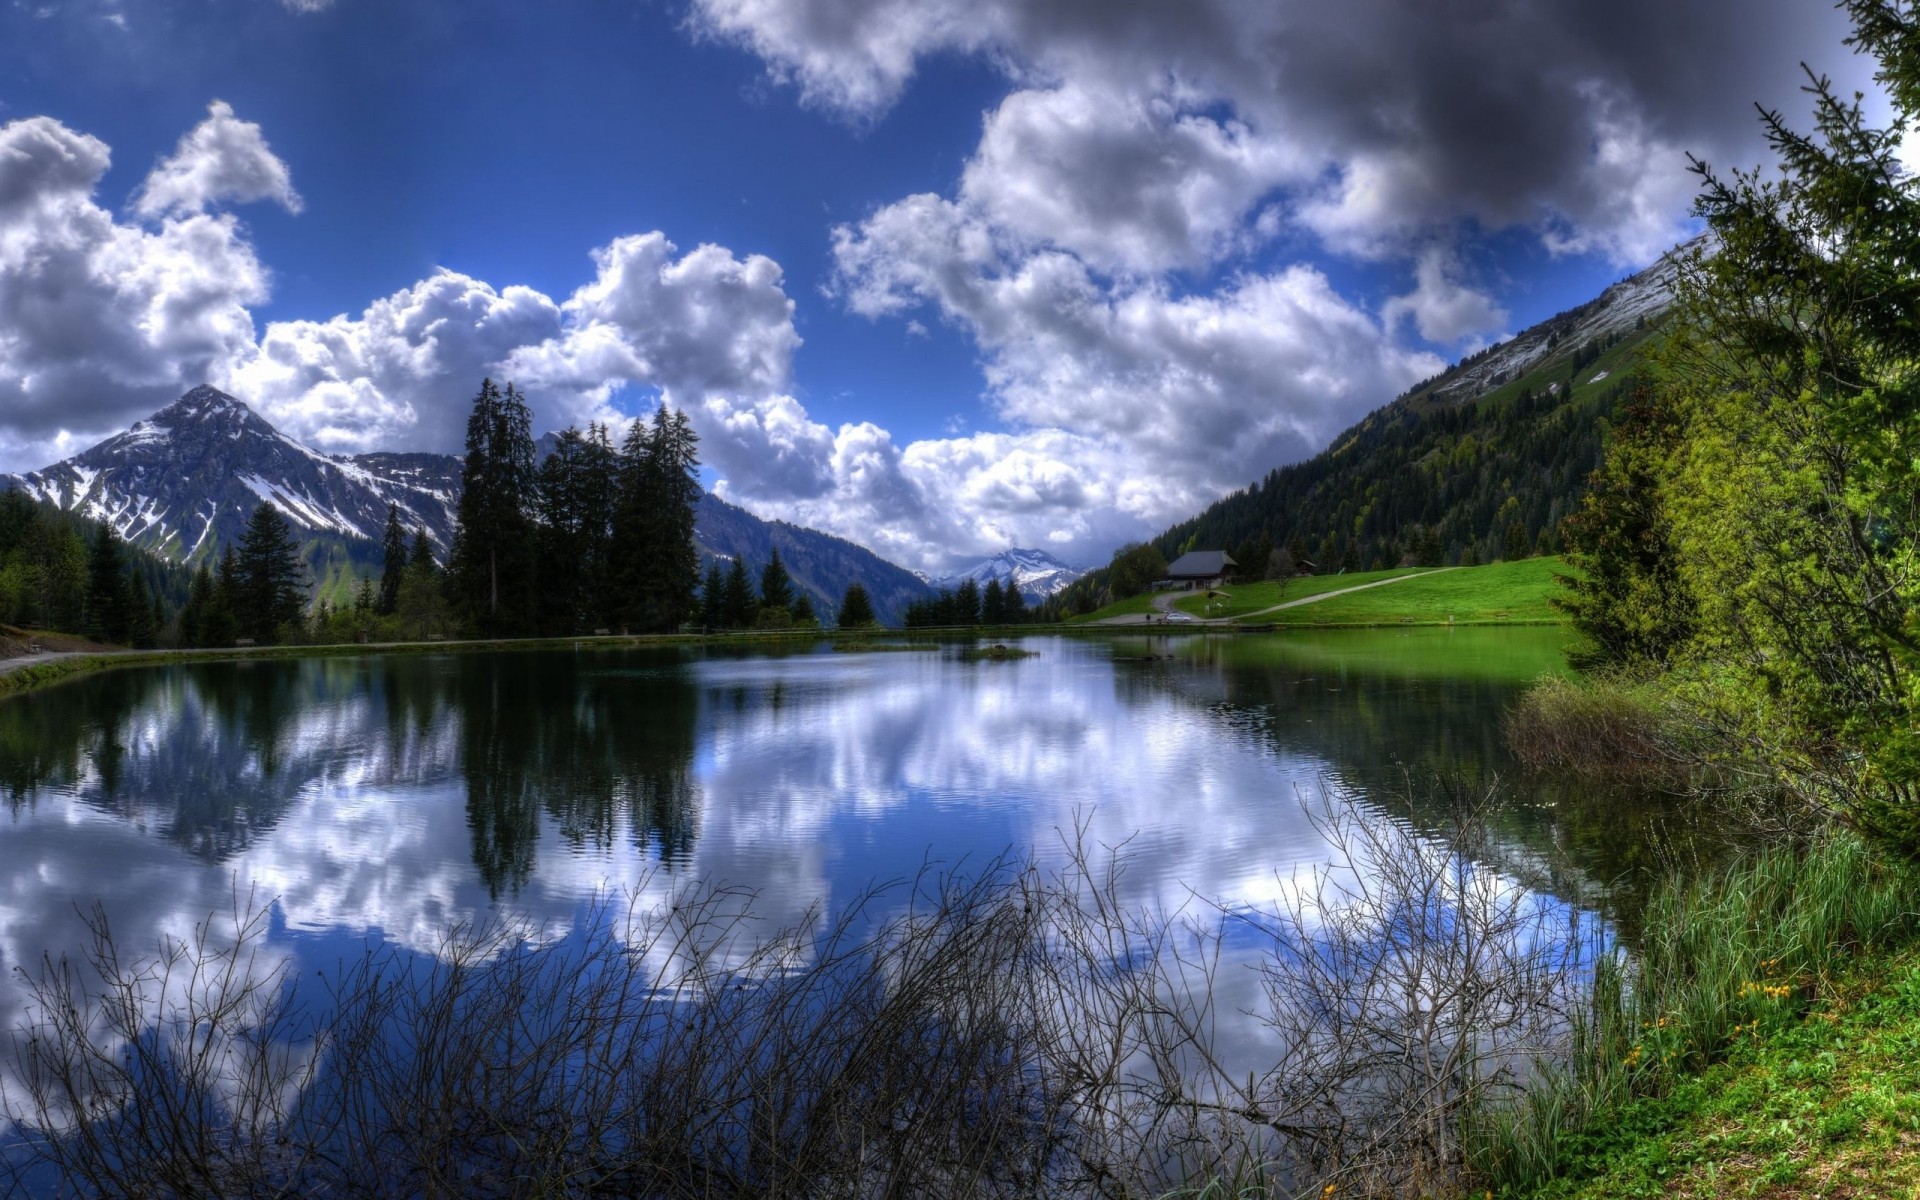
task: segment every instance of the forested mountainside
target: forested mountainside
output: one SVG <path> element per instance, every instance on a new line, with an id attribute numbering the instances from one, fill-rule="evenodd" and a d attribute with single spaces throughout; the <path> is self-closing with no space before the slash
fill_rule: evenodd
<path id="1" fill-rule="evenodd" d="M 118 641 L 142 632 L 148 638 L 187 597 L 189 571 L 141 549 L 120 543 L 104 549 L 97 544 L 105 524 L 60 509 L 52 503 L 33 499 L 23 491 L 0 485 L 0 624 L 85 634 Z M 115 566 L 125 589 L 102 589 L 101 573 Z"/>
<path id="2" fill-rule="evenodd" d="M 1464 360 L 1369 415 L 1310 460 L 1280 468 L 1153 538 L 1152 545 L 1170 561 L 1187 548 L 1227 549 L 1246 571 L 1264 571 L 1272 551 L 1282 549 L 1320 571 L 1485 562 L 1556 551 L 1559 520 L 1577 506 L 1602 459 L 1611 421 L 1633 388 L 1644 355 L 1656 337 L 1671 294 L 1675 254 L 1607 290 L 1601 296 Z M 1106 570 L 1091 573 L 1059 594 L 1060 612 L 1089 612 L 1109 599 Z"/>
<path id="3" fill-rule="evenodd" d="M 930 598 L 935 592 L 923 579 L 854 543 L 823 532 L 778 521 L 766 521 L 711 494 L 703 495 L 696 505 L 695 541 L 703 559 L 702 570 L 715 559 L 743 558 L 755 577 L 777 548 L 794 585 L 811 597 L 816 612 L 829 619 L 838 611 L 849 583 L 860 582 L 866 590 L 877 618 L 888 625 L 902 624 L 907 605 L 913 600 Z"/>

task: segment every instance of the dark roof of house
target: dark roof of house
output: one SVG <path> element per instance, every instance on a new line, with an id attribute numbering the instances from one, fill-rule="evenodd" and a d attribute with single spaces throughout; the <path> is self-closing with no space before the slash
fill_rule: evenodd
<path id="1" fill-rule="evenodd" d="M 1209 550 L 1205 551 L 1191 551 L 1181 556 L 1169 566 L 1167 574 L 1169 578 L 1209 578 L 1223 574 L 1225 568 L 1239 565 L 1225 551 Z"/>

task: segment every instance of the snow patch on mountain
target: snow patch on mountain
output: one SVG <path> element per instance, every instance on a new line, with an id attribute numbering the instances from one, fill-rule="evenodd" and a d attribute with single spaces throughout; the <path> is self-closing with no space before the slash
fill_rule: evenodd
<path id="1" fill-rule="evenodd" d="M 1052 595 L 1085 574 L 1086 570 L 1071 567 L 1044 551 L 1036 549 L 1012 548 L 992 556 L 948 577 L 933 582 L 936 587 L 952 588 L 971 578 L 983 588 L 989 581 L 998 580 L 1004 589 L 1010 584 L 1018 587 L 1023 597 L 1036 603 Z"/>
<path id="2" fill-rule="evenodd" d="M 352 460 L 321 454 L 284 435 L 239 400 L 204 385 L 125 431 L 61 463 L 18 477 L 0 476 L 0 488 L 12 483 L 31 496 L 109 524 L 125 540 L 173 561 L 187 561 L 234 543 L 256 503 L 271 499 L 297 529 L 312 537 L 378 542 L 383 533 L 389 504 L 397 505 L 404 525 L 425 530 L 430 541 L 444 552 L 451 540 L 459 461 L 446 456 L 364 455 Z"/>

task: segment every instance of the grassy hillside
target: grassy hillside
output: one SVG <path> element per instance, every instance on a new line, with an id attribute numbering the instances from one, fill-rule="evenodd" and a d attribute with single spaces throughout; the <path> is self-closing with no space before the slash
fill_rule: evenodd
<path id="1" fill-rule="evenodd" d="M 1436 571 L 1414 578 L 1252 618 L 1260 622 L 1287 625 L 1385 625 L 1406 624 L 1560 623 L 1565 617 L 1550 601 L 1561 590 L 1554 576 L 1567 570 L 1556 557 L 1539 557 L 1509 563 Z"/>
<path id="2" fill-rule="evenodd" d="M 1262 569 L 1270 549 L 1283 547 L 1326 572 L 1480 563 L 1557 552 L 1560 519 L 1576 508 L 1604 454 L 1612 419 L 1638 382 L 1647 352 L 1659 334 L 1659 322 L 1641 317 L 1608 333 L 1577 341 L 1571 334 L 1592 318 L 1583 305 L 1517 337 L 1541 349 L 1525 366 L 1491 373 L 1483 391 L 1468 390 L 1462 372 L 1484 356 L 1465 362 L 1369 415 L 1311 460 L 1281 468 L 1152 539 L 1169 561 L 1186 547 L 1226 549 L 1247 568 Z M 1064 613 L 1087 613 L 1105 602 L 1106 572 L 1097 570 L 1062 593 L 1057 606 Z"/>
<path id="3" fill-rule="evenodd" d="M 1227 593 L 1225 600 L 1196 595 L 1175 601 L 1175 608 L 1200 617 L 1237 619 L 1280 604 L 1288 604 L 1327 593 L 1420 573 L 1429 568 L 1397 568 L 1389 570 L 1356 572 L 1300 577 L 1284 582 L 1272 581 L 1230 586 L 1221 590 Z"/>
<path id="4" fill-rule="evenodd" d="M 1555 579 L 1570 569 L 1556 556 L 1543 556 L 1476 567 L 1446 568 L 1408 568 L 1299 578 L 1286 584 L 1262 582 L 1224 587 L 1225 599 L 1195 593 L 1175 600 L 1174 607 L 1196 617 L 1288 626 L 1362 626 L 1562 623 L 1566 616 L 1551 603 L 1562 587 Z M 1096 622 L 1108 618 L 1151 611 L 1151 596 L 1143 594 L 1102 608 L 1073 622 Z M 1292 605 L 1269 612 L 1276 604 Z"/>

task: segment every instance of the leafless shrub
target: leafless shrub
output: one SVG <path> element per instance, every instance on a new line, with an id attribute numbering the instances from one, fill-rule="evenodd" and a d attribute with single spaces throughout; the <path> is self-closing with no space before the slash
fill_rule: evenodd
<path id="1" fill-rule="evenodd" d="M 688 886 L 653 904 L 610 898 L 570 938 L 548 942 L 509 921 L 451 931 L 432 955 L 376 947 L 325 975 L 326 999 L 308 1008 L 255 900 L 134 962 L 97 914 L 82 962 L 47 961 L 30 981 L 34 1016 L 15 1033 L 5 1114 L 17 1125 L 9 1175 L 15 1191 L 112 1196 L 1160 1196 L 1203 1180 L 1229 1181 L 1239 1194 L 1419 1194 L 1465 1177 L 1461 1132 L 1481 1106 L 1501 1101 L 1562 1035 L 1583 932 L 1491 868 L 1479 801 L 1461 803 L 1446 837 L 1427 837 L 1352 807 L 1320 814 L 1337 862 L 1298 881 L 1290 901 L 1258 912 L 1195 905 L 1175 915 L 1129 905 L 1120 886 L 1123 858 L 1075 842 L 1062 870 L 1007 860 L 875 887 L 830 920 L 818 914 L 770 937 L 753 922 L 750 895 Z M 1248 1012 L 1222 1011 L 1223 982 L 1250 982 Z M 1261 1029 L 1259 1062 L 1223 1027 Z"/>

